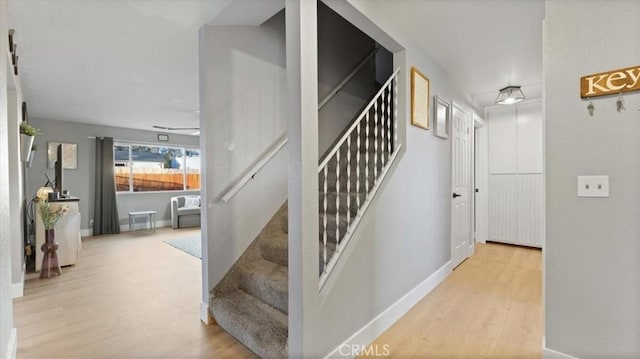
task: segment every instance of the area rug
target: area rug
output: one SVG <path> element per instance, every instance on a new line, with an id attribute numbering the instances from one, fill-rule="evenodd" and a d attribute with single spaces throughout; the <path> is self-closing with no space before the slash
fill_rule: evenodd
<path id="1" fill-rule="evenodd" d="M 201 237 L 188 237 L 186 238 L 180 238 L 168 240 L 164 241 L 164 242 L 197 258 L 201 259 Z"/>

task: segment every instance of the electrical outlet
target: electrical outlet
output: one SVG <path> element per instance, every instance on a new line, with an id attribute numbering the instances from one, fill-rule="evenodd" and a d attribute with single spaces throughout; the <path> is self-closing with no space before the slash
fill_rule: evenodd
<path id="1" fill-rule="evenodd" d="M 94 222 L 94 219 L 90 219 L 89 224 L 91 226 L 93 226 Z"/>
<path id="2" fill-rule="evenodd" d="M 578 197 L 609 197 L 609 176 L 578 176 Z"/>

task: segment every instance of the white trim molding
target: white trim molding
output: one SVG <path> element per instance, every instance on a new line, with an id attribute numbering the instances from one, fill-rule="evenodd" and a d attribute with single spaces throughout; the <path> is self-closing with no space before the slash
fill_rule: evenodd
<path id="1" fill-rule="evenodd" d="M 156 223 L 156 228 L 171 227 L 172 223 L 170 219 L 166 220 L 157 220 Z M 88 237 L 93 236 L 93 229 L 89 228 L 90 229 L 82 229 L 80 232 L 81 237 Z M 120 227 L 121 232 L 128 232 L 130 231 L 129 224 L 121 224 Z"/>
<path id="2" fill-rule="evenodd" d="M 156 223 L 156 228 L 171 227 L 172 224 L 170 219 L 166 220 L 157 220 Z M 93 230 L 92 228 L 89 228 L 85 229 L 81 229 L 80 232 L 81 237 L 89 237 L 93 236 Z M 121 232 L 128 232 L 130 231 L 129 226 L 129 224 L 121 224 L 120 227 Z"/>
<path id="3" fill-rule="evenodd" d="M 213 324 L 213 322 L 208 310 L 208 303 L 202 302 L 200 304 L 200 319 L 204 324 L 208 325 Z"/>
<path id="4" fill-rule="evenodd" d="M 542 358 L 545 359 L 578 359 L 578 358 L 565 353 L 550 349 L 546 346 L 546 339 L 547 338 L 543 337 L 542 354 Z"/>
<path id="5" fill-rule="evenodd" d="M 12 283 L 12 299 L 19 298 L 23 296 L 24 294 L 24 285 L 26 273 L 26 264 L 24 264 L 22 269 L 21 276 L 21 277 L 18 283 Z"/>
<path id="6" fill-rule="evenodd" d="M 431 275 L 378 315 L 325 357 L 325 359 L 330 358 L 348 358 L 353 357 L 352 353 L 341 349 L 345 347 L 354 347 L 357 345 L 361 348 L 365 348 L 392 325 L 404 315 L 448 276 L 451 272 L 451 262 L 450 260 Z M 349 352 L 347 356 L 345 352 Z"/>
<path id="7" fill-rule="evenodd" d="M 24 293 L 24 274 L 23 272 L 23 277 L 21 281 L 17 283 L 12 283 L 12 299 L 23 297 Z"/>
<path id="8" fill-rule="evenodd" d="M 7 350 L 6 359 L 14 359 L 16 358 L 17 348 L 17 328 L 13 328 L 11 332 Z"/>

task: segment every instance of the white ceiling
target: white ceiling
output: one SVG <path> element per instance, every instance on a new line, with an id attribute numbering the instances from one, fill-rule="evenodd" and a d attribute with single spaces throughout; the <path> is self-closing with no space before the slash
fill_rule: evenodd
<path id="1" fill-rule="evenodd" d="M 414 35 L 410 38 L 417 44 L 449 73 L 460 87 L 471 93 L 478 109 L 493 105 L 499 89 L 511 85 L 520 85 L 527 98 L 540 98 L 542 90 L 542 21 L 544 17 L 544 0 L 370 0 L 376 2 L 387 14 L 408 32 Z"/>
<path id="2" fill-rule="evenodd" d="M 232 0 L 83 0 L 33 0 L 29 1 L 9 0 L 10 27 L 15 28 L 21 83 L 31 117 L 152 130 L 152 125 L 198 127 L 198 29 L 205 23 L 225 24 L 235 16 L 249 16 L 250 11 L 237 11 L 241 8 L 255 9 L 260 5 L 270 11 L 282 1 L 240 0 L 227 7 Z M 427 0 L 373 0 L 407 30 L 414 34 L 413 40 L 429 54 L 465 89 L 472 94 L 478 108 L 493 104 L 498 89 L 510 84 L 523 86 L 523 90 L 529 98 L 540 97 L 542 76 L 541 55 L 541 22 L 544 15 L 543 0 Z"/>
<path id="3" fill-rule="evenodd" d="M 152 125 L 195 127 L 199 125 L 198 100 L 198 31 L 201 26 L 212 20 L 230 1 L 133 1 L 125 0 L 111 1 L 77 0 L 65 1 L 31 1 L 9 0 L 10 27 L 15 28 L 21 82 L 30 117 L 70 121 L 151 130 Z"/>

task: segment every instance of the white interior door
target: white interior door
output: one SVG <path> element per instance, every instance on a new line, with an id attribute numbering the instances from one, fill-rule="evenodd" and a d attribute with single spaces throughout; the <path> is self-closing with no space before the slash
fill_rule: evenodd
<path id="1" fill-rule="evenodd" d="M 472 199 L 471 150 L 471 127 L 469 115 L 461 109 L 454 103 L 452 107 L 451 125 L 452 131 L 451 137 L 452 155 L 452 175 L 451 238 L 452 267 L 453 269 L 473 253 L 472 227 L 471 222 Z"/>

